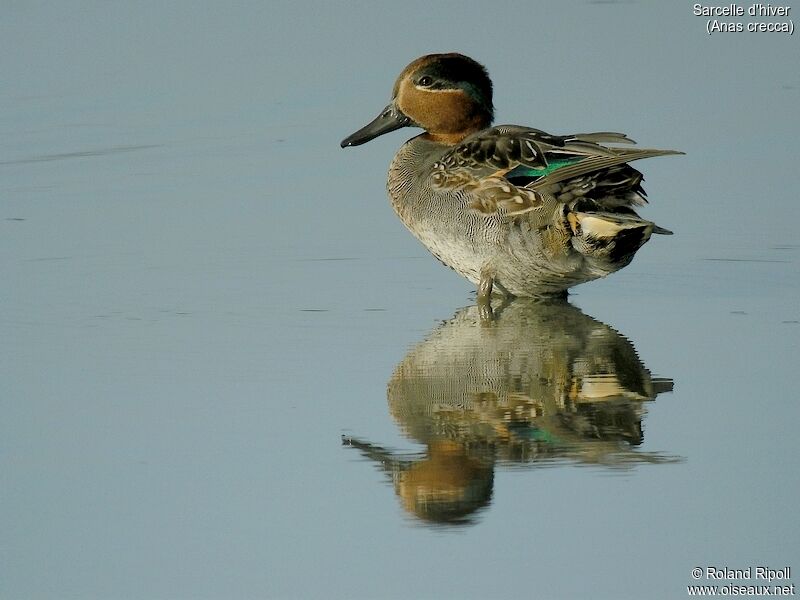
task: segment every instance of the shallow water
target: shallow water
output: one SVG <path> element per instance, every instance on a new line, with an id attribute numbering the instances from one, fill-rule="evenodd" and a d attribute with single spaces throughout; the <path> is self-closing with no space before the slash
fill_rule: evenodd
<path id="1" fill-rule="evenodd" d="M 418 597 L 685 598 L 691 578 L 692 567 L 800 566 L 796 516 L 798 443 L 796 376 L 800 337 L 797 141 L 800 137 L 797 37 L 777 34 L 706 35 L 705 21 L 678 3 L 497 4 L 490 12 L 450 2 L 366 7 L 162 4 L 11 4 L 1 9 L 0 58 L 6 84 L 0 92 L 0 390 L 0 598 L 414 598 Z M 682 149 L 688 155 L 641 162 L 651 203 L 643 213 L 677 234 L 651 240 L 626 270 L 576 289 L 568 304 L 510 303 L 490 325 L 478 320 L 471 286 L 430 257 L 398 223 L 384 196 L 385 169 L 404 132 L 344 151 L 337 143 L 384 107 L 395 74 L 417 54 L 458 48 L 486 63 L 494 78 L 498 121 L 530 124 L 554 132 L 621 129 L 645 145 Z M 467 35 L 491 17 L 506 36 Z M 524 69 L 509 56 L 537 56 Z"/>

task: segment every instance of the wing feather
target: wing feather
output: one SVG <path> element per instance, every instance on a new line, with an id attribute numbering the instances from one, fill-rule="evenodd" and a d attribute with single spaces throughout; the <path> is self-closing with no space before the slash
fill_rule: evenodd
<path id="1" fill-rule="evenodd" d="M 542 207 L 544 203 L 543 189 L 554 184 L 644 158 L 681 153 L 677 151 L 610 147 L 601 144 L 635 144 L 624 133 L 608 132 L 582 133 L 564 136 L 552 135 L 537 129 L 506 125 L 482 131 L 467 138 L 447 153 L 433 165 L 432 182 L 435 188 L 469 191 L 473 198 L 470 208 L 484 214 L 492 214 L 501 209 L 511 215 L 518 215 Z M 523 185 L 517 179 L 517 173 L 526 173 L 529 183 Z M 598 174 L 600 181 L 592 183 L 592 187 L 602 187 L 604 174 Z M 506 176 L 516 169 L 512 175 L 517 184 L 511 182 Z M 620 175 L 613 168 L 608 174 Z M 609 181 L 607 185 L 619 185 Z"/>

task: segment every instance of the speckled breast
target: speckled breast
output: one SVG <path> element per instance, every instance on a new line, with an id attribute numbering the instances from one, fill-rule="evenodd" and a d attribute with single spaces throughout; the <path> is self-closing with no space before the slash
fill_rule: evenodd
<path id="1" fill-rule="evenodd" d="M 465 192 L 435 190 L 431 187 L 429 176 L 433 165 L 449 147 L 426 140 L 420 136 L 411 140 L 398 151 L 389 168 L 387 187 L 392 207 L 406 227 L 437 259 L 474 283 L 479 282 L 481 269 L 488 264 L 501 246 L 504 236 L 500 218 L 475 214 L 467 208 L 469 197 Z"/>

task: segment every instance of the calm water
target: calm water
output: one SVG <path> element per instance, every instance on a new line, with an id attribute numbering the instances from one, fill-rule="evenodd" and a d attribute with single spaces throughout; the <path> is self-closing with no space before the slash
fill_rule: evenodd
<path id="1" fill-rule="evenodd" d="M 705 34 L 706 21 L 682 3 L 495 3 L 489 9 L 448 2 L 349 7 L 315 4 L 8 3 L 0 7 L 0 340 L 0 597 L 13 599 L 116 598 L 685 598 L 693 567 L 800 567 L 797 372 L 800 354 L 800 237 L 798 233 L 800 58 L 796 34 Z M 554 131 L 620 130 L 647 146 L 682 149 L 688 155 L 641 162 L 651 203 L 643 213 L 677 235 L 652 239 L 625 271 L 576 289 L 569 304 L 510 303 L 492 324 L 479 322 L 471 286 L 429 256 L 392 215 L 384 194 L 385 167 L 407 133 L 399 132 L 346 152 L 337 143 L 383 108 L 398 70 L 420 53 L 457 49 L 486 63 L 495 80 L 498 119 Z"/>

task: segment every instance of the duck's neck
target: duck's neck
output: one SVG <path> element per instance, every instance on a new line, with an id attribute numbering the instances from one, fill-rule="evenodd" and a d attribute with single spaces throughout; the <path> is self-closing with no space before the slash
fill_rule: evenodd
<path id="1" fill-rule="evenodd" d="M 474 131 L 464 131 L 466 132 L 448 133 L 436 133 L 426 132 L 423 136 L 424 139 L 440 144 L 447 145 L 457 145 L 472 133 Z"/>
<path id="2" fill-rule="evenodd" d="M 492 118 L 480 113 L 474 115 L 465 122 L 462 121 L 461 126 L 455 131 L 450 130 L 444 131 L 427 131 L 424 135 L 425 139 L 444 145 L 456 145 L 460 143 L 469 136 L 490 126 Z"/>

